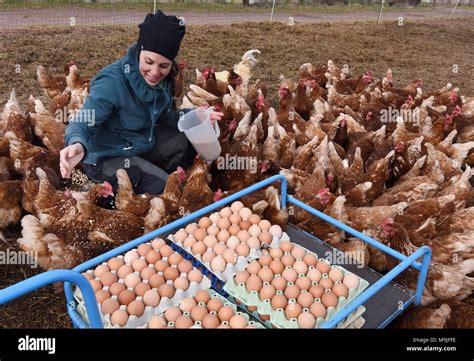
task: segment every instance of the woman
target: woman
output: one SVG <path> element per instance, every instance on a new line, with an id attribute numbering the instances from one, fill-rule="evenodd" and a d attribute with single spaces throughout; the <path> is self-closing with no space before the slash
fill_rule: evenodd
<path id="1" fill-rule="evenodd" d="M 117 185 L 116 170 L 121 168 L 126 170 L 137 193 L 161 194 L 169 174 L 179 166 L 186 168 L 190 166 L 196 153 L 183 133 L 178 131 L 177 124 L 179 117 L 174 100 L 174 82 L 178 69 L 175 59 L 185 32 L 185 26 L 174 16 L 167 16 L 159 10 L 155 15 L 149 13 L 140 27 L 138 42 L 130 47 L 125 57 L 104 68 L 92 81 L 89 95 L 83 107 L 66 128 L 65 137 L 65 147 L 60 153 L 60 165 L 62 176 L 68 179 L 73 168 L 81 161 L 87 176 L 98 182 L 109 181 L 115 189 Z M 213 112 L 210 117 L 212 122 L 220 119 L 223 113 Z"/>

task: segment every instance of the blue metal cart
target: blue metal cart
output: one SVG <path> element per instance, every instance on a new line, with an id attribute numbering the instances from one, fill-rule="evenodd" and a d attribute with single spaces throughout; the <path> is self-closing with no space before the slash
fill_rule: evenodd
<path id="1" fill-rule="evenodd" d="M 77 266 L 72 270 L 58 270 L 48 271 L 8 287 L 0 291 L 0 305 L 52 283 L 63 282 L 67 301 L 67 309 L 74 326 L 78 328 L 103 328 L 93 289 L 88 280 L 80 274 L 145 242 L 149 241 L 158 236 L 164 237 L 186 224 L 242 197 L 259 189 L 278 181 L 281 183 L 281 204 L 283 209 L 289 203 L 301 208 L 355 237 L 399 260 L 399 264 L 385 275 L 380 274 L 369 268 L 348 264 L 338 264 L 368 281 L 371 286 L 338 311 L 332 319 L 323 324 L 321 328 L 334 328 L 361 305 L 366 307 L 364 328 L 383 328 L 408 307 L 411 303 L 420 304 L 431 256 L 431 249 L 426 246 L 421 247 L 414 253 L 408 257 L 357 231 L 287 194 L 287 186 L 286 179 L 281 175 L 275 175 L 188 215 Z M 292 241 L 318 254 L 323 254 L 327 252 L 340 252 L 312 235 L 288 223 L 287 233 Z M 419 270 L 419 275 L 416 292 L 407 289 L 393 282 L 394 278 L 409 267 Z M 76 309 L 76 302 L 73 296 L 73 285 L 77 285 L 82 293 L 90 322 L 89 324 L 80 316 Z M 423 262 L 417 262 L 421 257 Z"/>

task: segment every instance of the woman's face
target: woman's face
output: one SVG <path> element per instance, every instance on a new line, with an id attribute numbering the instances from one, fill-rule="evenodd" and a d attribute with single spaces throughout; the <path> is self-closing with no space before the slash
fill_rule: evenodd
<path id="1" fill-rule="evenodd" d="M 139 69 L 141 74 L 144 78 L 147 83 L 151 86 L 155 86 L 168 75 L 171 70 L 172 63 L 170 60 L 159 54 L 151 51 L 142 50 L 140 53 L 139 62 Z"/>

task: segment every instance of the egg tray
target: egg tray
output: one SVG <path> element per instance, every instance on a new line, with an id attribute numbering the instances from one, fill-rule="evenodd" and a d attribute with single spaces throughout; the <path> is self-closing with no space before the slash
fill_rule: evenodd
<path id="1" fill-rule="evenodd" d="M 193 296 L 197 291 L 204 289 L 208 289 L 211 287 L 211 283 L 209 279 L 204 276 L 201 282 L 190 282 L 188 289 L 184 290 L 179 289 L 174 291 L 175 293 L 172 298 L 165 297 L 161 297 L 159 305 L 155 307 L 145 306 L 145 310 L 143 315 L 139 317 L 130 314 L 127 324 L 122 328 L 136 328 L 147 323 L 150 318 L 159 313 L 164 311 L 168 307 L 178 305 L 181 300 L 187 297 Z M 89 322 L 83 297 L 80 289 L 76 287 L 73 294 L 76 301 L 76 310 L 88 324 Z M 105 328 L 121 328 L 118 326 L 112 326 L 110 319 L 110 315 L 103 315 L 101 311 L 101 304 L 97 303 L 102 321 Z M 173 281 L 169 279 L 166 283 L 173 286 Z M 120 309 L 126 309 L 126 305 L 120 305 Z M 109 286 L 104 286 L 102 290 L 108 290 Z M 116 282 L 123 283 L 124 279 L 120 279 Z M 93 270 L 88 270 L 87 273 L 93 274 Z M 112 299 L 117 299 L 118 296 L 114 295 L 113 294 Z M 181 273 L 180 277 L 186 276 L 186 273 Z M 120 255 L 116 257 L 121 259 L 124 255 Z M 148 280 L 143 280 L 143 283 L 148 283 Z M 142 299 L 139 295 L 136 299 L 140 300 Z M 130 265 L 130 262 L 125 262 L 126 265 Z M 161 258 L 166 261 L 167 257 Z M 100 279 L 95 276 L 96 281 Z M 101 264 L 106 265 L 107 261 Z M 157 272 L 157 274 L 162 274 L 162 272 Z M 157 288 L 152 288 L 152 290 L 157 290 Z M 116 271 L 111 271 L 112 273 L 116 273 Z M 139 272 L 135 272 L 134 273 L 139 274 Z M 127 288 L 132 290 L 134 288 Z"/>
<path id="2" fill-rule="evenodd" d="M 244 312 L 237 311 L 238 307 L 228 299 L 222 296 L 218 293 L 211 289 L 206 290 L 212 298 L 217 298 L 221 300 L 225 306 L 230 306 L 234 311 L 237 315 L 241 315 L 247 319 L 249 325 L 255 326 L 256 328 L 261 329 L 267 328 L 263 324 L 255 320 L 251 320 L 248 314 Z M 190 327 L 193 329 L 203 329 L 201 321 L 196 321 L 193 326 Z M 168 322 L 167 328 L 174 328 L 174 322 Z M 183 315 L 189 315 L 189 312 L 183 312 Z M 163 316 L 166 310 L 162 310 L 164 311 L 159 314 Z M 147 325 L 146 325 L 138 328 L 147 328 Z M 225 321 L 220 324 L 229 324 Z M 199 303 L 199 305 L 206 305 L 203 303 Z"/>
<path id="3" fill-rule="evenodd" d="M 251 313 L 256 318 L 269 327 L 286 328 L 298 328 L 297 319 L 288 320 L 286 317 L 282 308 L 276 310 L 271 307 L 270 300 L 261 301 L 257 291 L 248 292 L 244 283 L 236 284 L 234 276 L 224 284 L 224 289 L 228 294 L 233 302 L 235 302 L 247 312 Z M 337 307 L 327 307 L 327 313 L 325 318 L 317 317 L 315 328 L 319 328 L 323 323 L 328 321 L 344 306 L 351 301 L 364 290 L 368 287 L 369 283 L 365 280 L 359 277 L 359 284 L 357 289 L 349 289 L 348 297 L 339 297 Z M 362 305 L 339 324 L 350 324 L 349 320 L 355 321 L 366 309 Z M 345 275 L 351 273 L 342 267 L 334 265 L 331 268 L 337 268 Z M 317 256 L 316 254 L 299 245 L 295 244 L 295 247 L 302 247 L 306 252 Z M 250 311 L 247 307 L 250 306 L 257 307 L 257 311 Z M 267 320 L 262 319 L 261 315 L 267 315 L 271 318 Z M 319 258 L 320 261 L 327 261 L 323 258 Z M 323 274 L 323 277 L 327 277 L 327 274 Z M 289 303 L 297 301 L 289 300 Z M 319 298 L 314 300 L 320 302 Z M 280 290 L 276 293 L 283 293 Z M 317 282 L 312 283 L 317 285 Z M 265 282 L 264 285 L 269 284 Z M 292 283 L 288 283 L 290 286 Z"/>
<path id="4" fill-rule="evenodd" d="M 260 250 L 257 251 L 253 248 L 254 253 L 246 257 L 239 256 L 235 265 L 227 264 L 226 268 L 224 272 L 213 272 L 209 262 L 204 263 L 201 259 L 201 256 L 192 254 L 191 249 L 187 249 L 183 247 L 182 243 L 174 239 L 173 235 L 170 234 L 167 238 L 170 242 L 172 248 L 186 259 L 192 262 L 193 266 L 199 269 L 207 277 L 211 280 L 212 286 L 215 290 L 225 297 L 228 295 L 223 288 L 225 282 L 233 277 L 237 273 L 245 269 L 245 268 L 249 262 L 259 258 L 262 254 Z M 281 242 L 290 240 L 288 235 L 284 232 L 280 238 L 273 237 L 270 247 L 279 247 Z"/>

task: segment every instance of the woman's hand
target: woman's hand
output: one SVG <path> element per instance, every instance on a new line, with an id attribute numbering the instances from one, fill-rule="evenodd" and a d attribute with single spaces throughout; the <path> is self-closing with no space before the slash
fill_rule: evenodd
<path id="1" fill-rule="evenodd" d="M 84 155 L 84 149 L 81 143 L 75 143 L 61 150 L 60 155 L 60 167 L 61 175 L 65 178 L 69 178 L 72 171 L 79 162 L 83 159 Z"/>

